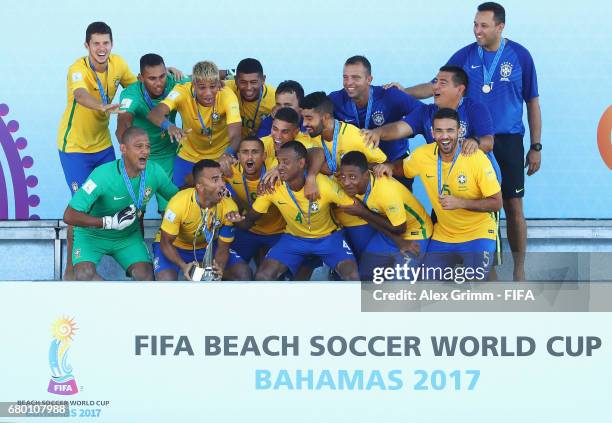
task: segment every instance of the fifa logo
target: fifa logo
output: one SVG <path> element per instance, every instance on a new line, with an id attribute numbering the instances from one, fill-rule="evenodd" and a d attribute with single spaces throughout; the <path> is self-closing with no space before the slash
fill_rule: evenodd
<path id="1" fill-rule="evenodd" d="M 49 363 L 52 376 L 48 386 L 48 392 L 59 395 L 73 395 L 79 392 L 74 377 L 72 374 L 72 367 L 68 362 L 68 353 L 74 336 L 77 329 L 76 324 L 73 319 L 65 317 L 57 320 L 53 325 L 52 330 L 53 339 L 49 349 Z"/>

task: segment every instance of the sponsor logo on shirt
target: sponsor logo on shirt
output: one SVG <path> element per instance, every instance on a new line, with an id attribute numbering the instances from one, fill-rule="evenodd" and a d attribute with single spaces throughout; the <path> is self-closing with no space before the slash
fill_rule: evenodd
<path id="1" fill-rule="evenodd" d="M 121 105 L 120 108 L 123 109 L 129 109 L 132 103 L 132 99 L 126 98 L 121 101 Z"/>
<path id="2" fill-rule="evenodd" d="M 174 223 L 175 219 L 176 219 L 176 215 L 171 209 L 167 208 L 165 213 L 164 215 L 164 219 L 168 220 L 169 222 Z"/>

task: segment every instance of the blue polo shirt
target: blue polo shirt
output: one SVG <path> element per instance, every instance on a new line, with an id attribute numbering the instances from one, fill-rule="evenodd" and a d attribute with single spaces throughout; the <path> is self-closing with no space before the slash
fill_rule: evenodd
<path id="1" fill-rule="evenodd" d="M 394 87 L 386 90 L 379 86 L 372 86 L 373 90 L 373 99 L 370 119 L 366 123 L 367 106 L 360 108 L 356 107 L 357 113 L 355 117 L 353 102 L 344 89 L 330 93 L 329 97 L 332 101 L 334 105 L 334 117 L 339 120 L 349 123 L 363 129 L 370 129 L 394 122 L 398 121 L 404 116 L 423 106 L 423 103 L 417 100 L 413 97 Z M 380 147 L 387 156 L 390 161 L 397 159 L 405 155 L 409 150 L 409 145 L 407 137 L 397 140 L 381 142 Z"/>
<path id="2" fill-rule="evenodd" d="M 477 44 L 473 43 L 457 51 L 449 60 L 447 64 L 462 67 L 467 73 L 469 82 L 466 97 L 484 104 L 489 109 L 493 122 L 495 134 L 519 134 L 524 135 L 525 129 L 523 122 L 523 101 L 527 102 L 538 96 L 537 77 L 534 62 L 528 50 L 518 43 L 506 39 L 504 49 L 496 68 L 493 72 L 491 93 L 485 94 L 482 90 L 484 83 L 483 66 L 489 68 L 497 52 L 488 52 L 483 49 L 483 62 L 479 57 Z"/>
<path id="3" fill-rule="evenodd" d="M 475 137 L 479 138 L 488 135 L 494 135 L 493 128 L 493 123 L 490 112 L 485 105 L 464 97 L 461 101 L 457 110 L 458 115 L 459 113 L 460 125 L 459 140 L 461 141 L 466 138 Z M 412 127 L 413 133 L 412 138 L 418 134 L 422 135 L 428 144 L 434 142 L 432 131 L 432 125 L 433 117 L 440 108 L 434 104 L 427 104 L 401 119 Z M 497 162 L 492 151 L 485 153 L 493 165 L 499 181 L 501 181 L 501 173 Z"/>
<path id="4" fill-rule="evenodd" d="M 266 116 L 261 122 L 259 128 L 257 132 L 257 137 L 261 139 L 262 138 L 271 134 L 271 131 L 274 118 L 271 116 Z M 306 131 L 304 127 L 303 126 L 303 119 L 300 118 L 300 131 L 306 133 Z"/>

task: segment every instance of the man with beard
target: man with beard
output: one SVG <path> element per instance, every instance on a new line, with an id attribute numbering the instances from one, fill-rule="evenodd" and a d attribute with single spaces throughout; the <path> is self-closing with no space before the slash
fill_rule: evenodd
<path id="1" fill-rule="evenodd" d="M 181 142 L 174 164 L 173 181 L 178 186 L 191 185 L 192 181 L 191 172 L 194 164 L 203 159 L 217 160 L 228 169 L 234 159 L 233 157 L 241 139 L 240 115 L 238 101 L 233 92 L 227 87 L 221 88 L 218 68 L 214 63 L 207 61 L 196 63 L 193 69 L 192 82 L 175 86 L 165 99 L 155 106 L 147 117 L 153 124 L 168 132 L 170 140 Z M 178 110 L 185 129 L 179 129 L 165 117 L 174 110 Z"/>
<path id="2" fill-rule="evenodd" d="M 149 253 L 143 238 L 139 222 L 153 193 L 158 193 L 168 200 L 178 191 L 160 166 L 148 160 L 150 152 L 150 145 L 146 132 L 140 128 L 132 127 L 125 131 L 120 142 L 121 159 L 101 165 L 95 169 L 71 200 L 64 213 L 64 220 L 67 224 L 75 226 L 74 236 L 73 261 L 76 280 L 103 280 L 96 272 L 96 267 L 103 255 L 111 255 L 134 280 L 153 280 L 153 274 Z"/>
<path id="3" fill-rule="evenodd" d="M 429 244 L 425 260 L 426 266 L 435 269 L 453 268 L 457 261 L 462 262 L 464 268 L 472 269 L 471 274 L 481 280 L 485 280 L 495 251 L 496 223 L 493 214 L 501 208 L 501 189 L 491 163 L 480 150 L 469 156 L 461 154 L 461 146 L 458 142 L 459 132 L 459 114 L 454 110 L 446 108 L 440 110 L 433 116 L 432 131 L 435 143 L 425 145 L 418 148 L 405 160 L 377 166 L 374 173 L 378 176 L 403 175 L 409 177 L 420 176 L 437 217 L 432 238 Z"/>
<path id="4" fill-rule="evenodd" d="M 140 57 L 140 73 L 137 77 L 139 81 L 131 85 L 121 93 L 121 103 L 120 110 L 125 112 L 118 115 L 118 119 L 116 133 L 117 139 L 121 139 L 126 129 L 132 126 L 140 127 L 147 132 L 151 145 L 151 154 L 149 160 L 153 161 L 160 165 L 171 179 L 174 162 L 176 155 L 177 145 L 171 142 L 167 133 L 151 123 L 146 117 L 151 110 L 169 94 L 177 83 L 188 82 L 188 78 L 177 82 L 173 75 L 168 73 L 162 57 L 156 54 L 151 53 Z M 163 213 L 167 204 L 163 197 L 156 194 L 159 214 Z M 172 111 L 167 118 L 174 125 L 177 111 Z"/>
<path id="5" fill-rule="evenodd" d="M 160 243 L 153 243 L 155 276 L 157 280 L 177 280 L 179 273 L 187 280 L 191 279 L 190 275 L 191 269 L 203 260 L 206 248 L 212 242 L 215 249 L 213 267 L 216 278 L 232 280 L 250 280 L 250 271 L 244 262 L 230 247 L 234 237 L 233 220 L 227 216 L 238 210 L 236 203 L 231 199 L 225 197 L 225 184 L 220 165 L 214 161 L 205 158 L 194 165 L 193 172 L 194 187 L 182 190 L 170 200 L 164 214 L 160 230 Z M 218 228 L 218 236 L 214 234 Z"/>

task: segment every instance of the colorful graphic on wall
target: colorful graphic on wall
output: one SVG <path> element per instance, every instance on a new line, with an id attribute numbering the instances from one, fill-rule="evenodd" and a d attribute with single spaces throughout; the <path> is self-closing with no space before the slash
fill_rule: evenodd
<path id="1" fill-rule="evenodd" d="M 612 167 L 612 106 L 609 106 L 602 116 L 599 123 L 597 132 L 598 146 L 601 156 L 603 160 L 610 170 Z"/>
<path id="2" fill-rule="evenodd" d="M 5 121 L 5 117 L 10 113 L 8 105 L 0 103 L 0 142 L 4 155 L 5 161 L 0 161 L 0 220 L 12 219 L 25 220 L 36 220 L 40 217 L 36 214 L 30 214 L 32 208 L 39 206 L 40 198 L 36 195 L 30 195 L 29 190 L 37 186 L 38 180 L 35 175 L 26 176 L 26 170 L 31 169 L 34 163 L 33 157 L 26 155 L 21 157 L 29 142 L 23 137 L 14 138 L 20 126 L 16 120 Z M 14 208 L 9 207 L 10 201 L 14 201 Z M 8 164 L 8 169 L 4 168 L 3 164 Z"/>

